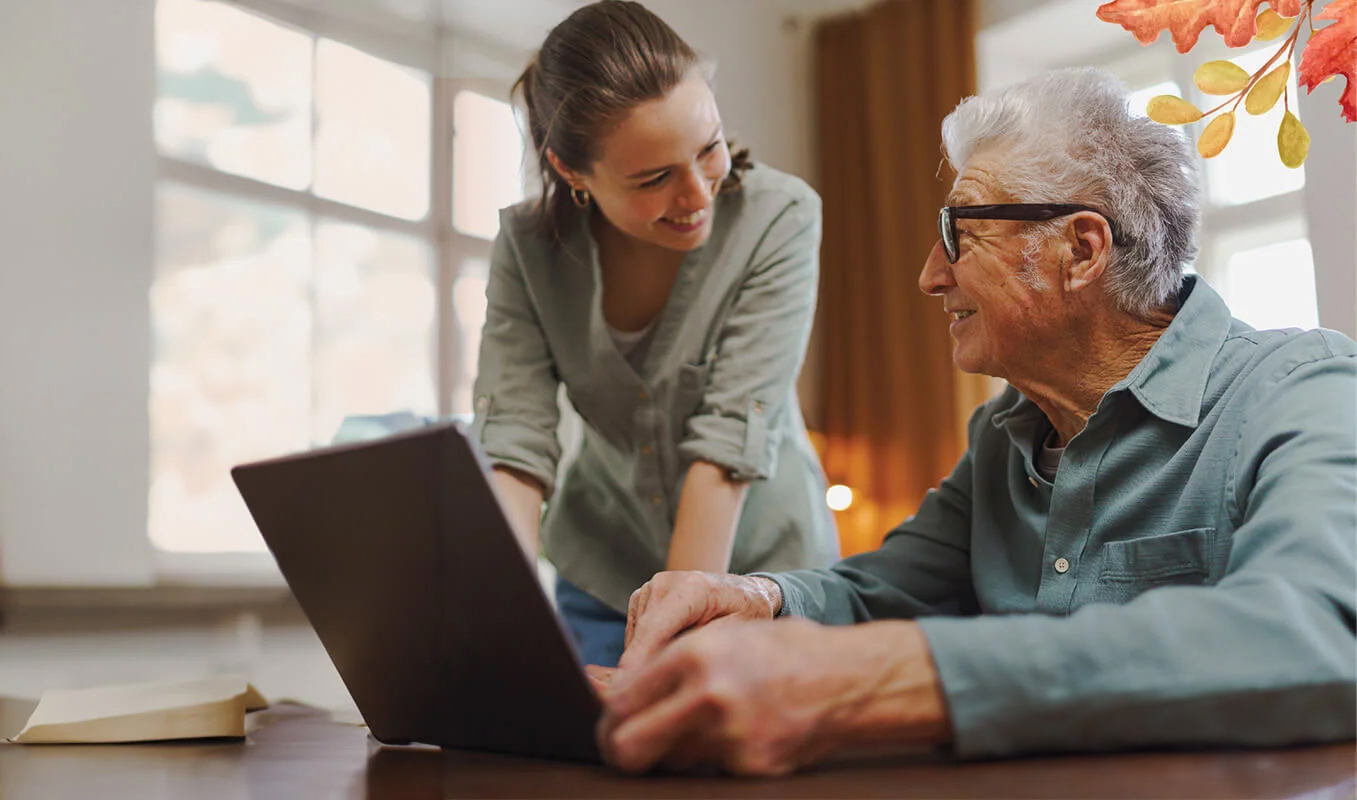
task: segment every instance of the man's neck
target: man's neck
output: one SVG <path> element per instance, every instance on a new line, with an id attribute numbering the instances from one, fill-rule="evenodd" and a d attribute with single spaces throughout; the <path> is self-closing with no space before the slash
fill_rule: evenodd
<path id="1" fill-rule="evenodd" d="M 1039 407 L 1051 422 L 1056 432 L 1055 446 L 1062 447 L 1083 429 L 1108 390 L 1124 378 L 1141 362 L 1174 318 L 1171 312 L 1154 312 L 1148 320 L 1118 313 L 1104 317 L 1093 317 L 1087 325 L 1077 326 L 1063 346 L 1050 348 L 1054 359 L 1036 365 L 1020 378 L 1009 378 L 1012 384 Z"/>

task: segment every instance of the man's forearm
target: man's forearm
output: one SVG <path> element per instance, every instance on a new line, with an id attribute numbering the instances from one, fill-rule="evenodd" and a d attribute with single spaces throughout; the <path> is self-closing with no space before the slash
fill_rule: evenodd
<path id="1" fill-rule="evenodd" d="M 918 625 L 911 621 L 886 621 L 833 629 L 854 640 L 839 648 L 841 652 L 853 654 L 863 678 L 855 687 L 852 694 L 842 697 L 824 722 L 823 735 L 836 751 L 860 751 L 914 744 L 925 745 L 943 744 L 951 740 L 951 729 L 945 698 L 927 641 Z"/>

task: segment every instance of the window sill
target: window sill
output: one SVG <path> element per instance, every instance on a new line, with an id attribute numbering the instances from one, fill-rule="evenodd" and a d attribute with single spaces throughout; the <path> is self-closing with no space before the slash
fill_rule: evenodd
<path id="1" fill-rule="evenodd" d="M 0 589 L 0 636 L 31 633 L 89 633 L 136 629 L 197 627 L 223 624 L 249 614 L 263 624 L 306 624 L 305 617 L 286 585 L 195 585 L 163 583 L 145 587 L 9 587 Z"/>

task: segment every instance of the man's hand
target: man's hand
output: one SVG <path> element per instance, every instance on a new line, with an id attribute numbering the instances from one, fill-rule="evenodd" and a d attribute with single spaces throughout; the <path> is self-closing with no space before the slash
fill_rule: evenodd
<path id="1" fill-rule="evenodd" d="M 612 683 L 617 672 L 617 668 L 613 668 L 596 665 L 586 665 L 584 669 L 592 687 L 599 696 L 606 699 Z"/>
<path id="2" fill-rule="evenodd" d="M 950 739 L 945 702 L 924 636 L 914 622 L 887 622 L 831 628 L 802 619 L 712 625 L 674 642 L 636 672 L 621 674 L 607 691 L 605 715 L 599 724 L 599 745 L 609 763 L 627 771 L 642 772 L 658 765 L 681 769 L 703 764 L 719 766 L 736 775 L 781 775 L 813 763 L 837 751 L 939 743 Z"/>
<path id="3" fill-rule="evenodd" d="M 624 670 L 634 670 L 644 664 L 674 638 L 685 631 L 718 620 L 765 620 L 774 618 L 781 607 L 781 593 L 776 583 L 768 579 L 725 574 L 686 571 L 659 573 L 632 594 L 629 604 L 625 637 L 625 649 L 618 666 Z"/>

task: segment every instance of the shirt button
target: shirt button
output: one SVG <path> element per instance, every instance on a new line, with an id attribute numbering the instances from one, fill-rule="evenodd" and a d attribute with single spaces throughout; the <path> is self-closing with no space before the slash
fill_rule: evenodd
<path id="1" fill-rule="evenodd" d="M 638 392 L 638 398 L 642 401 L 648 400 L 648 395 L 646 391 L 642 390 Z"/>
<path id="2" fill-rule="evenodd" d="M 763 413 L 764 409 L 764 405 L 761 401 L 756 401 L 753 405 L 753 410 L 757 413 Z"/>
<path id="3" fill-rule="evenodd" d="M 651 502 L 656 505 L 660 505 L 662 501 L 662 497 L 658 495 L 653 495 L 651 498 Z"/>
<path id="4" fill-rule="evenodd" d="M 648 445 L 643 447 L 641 451 L 643 455 L 650 456 L 653 452 L 653 448 Z"/>
<path id="5" fill-rule="evenodd" d="M 476 410 L 484 412 L 488 407 L 489 400 L 487 396 L 482 396 L 476 399 Z"/>
<path id="6" fill-rule="evenodd" d="M 1033 488 L 1040 488 L 1040 485 L 1038 481 L 1035 477 L 1029 475 L 1029 482 Z"/>
<path id="7" fill-rule="evenodd" d="M 1062 557 L 1057 559 L 1054 563 L 1054 569 L 1059 574 L 1063 574 L 1067 573 L 1070 567 L 1070 563 L 1067 559 Z"/>

